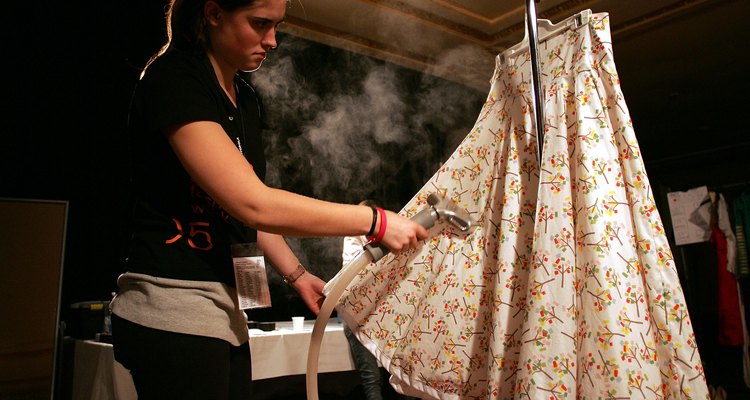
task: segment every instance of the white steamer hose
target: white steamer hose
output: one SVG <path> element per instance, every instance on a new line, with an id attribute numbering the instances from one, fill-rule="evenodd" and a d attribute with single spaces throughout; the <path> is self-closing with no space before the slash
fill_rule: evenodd
<path id="1" fill-rule="evenodd" d="M 307 398 L 311 400 L 318 400 L 317 376 L 318 370 L 318 361 L 321 343 L 326 327 L 336 303 L 348 285 L 358 273 L 361 270 L 372 261 L 372 256 L 368 251 L 363 251 L 336 275 L 336 281 L 331 288 L 329 293 L 326 294 L 326 298 L 315 321 L 311 337 L 310 346 L 308 351 L 306 383 L 307 385 Z"/>
<path id="2" fill-rule="evenodd" d="M 365 250 L 349 263 L 332 279 L 326 285 L 328 293 L 314 324 L 308 354 L 307 362 L 306 387 L 308 400 L 318 400 L 318 389 L 317 380 L 319 353 L 325 329 L 335 306 L 344 291 L 359 272 L 371 262 L 378 261 L 390 251 L 386 247 L 379 243 L 364 245 Z M 417 214 L 411 219 L 428 229 L 435 225 L 438 219 L 444 218 L 463 231 L 467 231 L 473 223 L 467 213 L 456 210 L 455 204 L 434 193 L 428 196 L 427 202 L 430 206 Z"/>

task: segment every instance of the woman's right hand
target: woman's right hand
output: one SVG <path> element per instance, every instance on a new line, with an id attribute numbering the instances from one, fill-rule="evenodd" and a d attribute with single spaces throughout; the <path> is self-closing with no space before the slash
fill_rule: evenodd
<path id="1" fill-rule="evenodd" d="M 381 241 L 392 253 L 397 254 L 401 251 L 411 248 L 416 248 L 421 240 L 426 239 L 428 235 L 427 231 L 424 227 L 417 223 L 396 213 L 385 210 L 386 219 L 385 228 L 385 233 Z M 379 228 L 382 229 L 383 221 L 379 221 Z"/>

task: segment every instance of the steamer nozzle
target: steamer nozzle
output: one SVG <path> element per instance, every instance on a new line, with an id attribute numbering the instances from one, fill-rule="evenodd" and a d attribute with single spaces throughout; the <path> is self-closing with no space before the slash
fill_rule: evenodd
<path id="1" fill-rule="evenodd" d="M 449 199 L 433 193 L 428 196 L 427 201 L 431 208 L 437 215 L 439 220 L 445 220 L 462 231 L 465 232 L 469 230 L 474 223 L 468 212 L 464 209 L 459 207 L 455 202 Z"/>
<path id="2" fill-rule="evenodd" d="M 416 214 L 410 219 L 428 229 L 434 226 L 437 221 L 444 221 L 449 223 L 463 232 L 468 231 L 475 222 L 466 210 L 460 207 L 452 200 L 435 193 L 431 193 L 427 198 L 428 207 Z M 390 252 L 382 243 L 369 243 L 363 247 L 372 257 L 373 262 L 377 261 Z"/>

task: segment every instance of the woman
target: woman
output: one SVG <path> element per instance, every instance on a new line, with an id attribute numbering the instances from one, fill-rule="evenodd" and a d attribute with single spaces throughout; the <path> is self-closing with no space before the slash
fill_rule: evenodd
<path id="1" fill-rule="evenodd" d="M 246 319 L 238 304 L 231 250 L 232 245 L 254 242 L 315 314 L 321 308 L 324 282 L 304 269 L 281 235 L 314 236 L 342 236 L 373 235 L 394 253 L 413 246 L 428 235 L 423 227 L 394 213 L 364 206 L 330 203 L 267 187 L 263 182 L 265 169 L 258 103 L 252 88 L 242 77 L 243 73 L 258 69 L 276 43 L 276 27 L 284 20 L 288 0 L 172 0 L 167 14 L 168 42 L 146 67 L 132 99 L 129 127 L 133 154 L 132 182 L 134 198 L 125 272 L 118 279 L 119 291 L 112 303 L 115 357 L 131 371 L 139 398 L 249 399 L 251 370 Z"/>

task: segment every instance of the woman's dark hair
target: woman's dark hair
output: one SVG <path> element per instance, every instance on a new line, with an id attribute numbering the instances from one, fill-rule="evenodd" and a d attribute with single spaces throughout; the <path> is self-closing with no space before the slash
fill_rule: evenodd
<path id="1" fill-rule="evenodd" d="M 149 60 L 144 68 L 144 71 L 156 58 L 173 49 L 178 49 L 182 51 L 198 53 L 204 51 L 208 45 L 205 19 L 203 9 L 207 0 L 171 0 L 166 12 L 167 43 L 153 56 Z M 213 0 L 222 10 L 230 12 L 242 7 L 253 4 L 256 0 Z"/>

